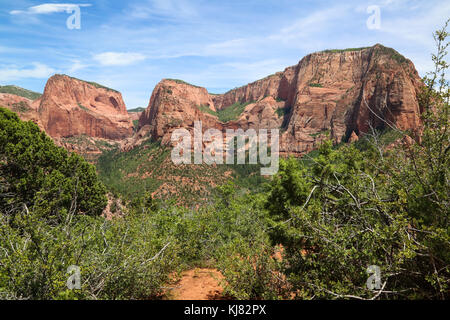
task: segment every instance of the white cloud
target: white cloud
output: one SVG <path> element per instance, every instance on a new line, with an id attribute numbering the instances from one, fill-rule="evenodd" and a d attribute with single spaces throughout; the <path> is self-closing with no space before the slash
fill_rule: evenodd
<path id="1" fill-rule="evenodd" d="M 46 14 L 62 12 L 69 12 L 73 11 L 74 8 L 79 7 L 88 7 L 92 5 L 90 4 L 55 4 L 45 3 L 47 4 L 43 4 L 35 6 L 29 7 L 28 9 L 24 10 L 16 10 L 10 11 L 10 14 L 14 15 L 21 14 Z"/>
<path id="2" fill-rule="evenodd" d="M 192 5 L 192 4 L 185 0 L 149 0 L 145 5 L 141 5 L 133 6 L 131 10 L 128 14 L 133 18 L 147 18 L 151 17 L 155 18 L 176 19 L 182 19 L 194 17 L 197 15 L 197 11 Z"/>
<path id="3" fill-rule="evenodd" d="M 322 31 L 331 29 L 337 22 L 345 19 L 349 11 L 349 7 L 345 5 L 342 5 L 316 11 L 295 21 L 290 25 L 281 29 L 278 33 L 273 34 L 269 36 L 269 40 L 273 40 L 280 41 L 284 43 L 290 43 L 293 41 L 301 39 L 307 39 L 318 34 Z"/>
<path id="4" fill-rule="evenodd" d="M 85 64 L 84 64 L 78 60 L 72 60 L 72 64 L 70 68 L 68 69 L 68 73 L 70 74 L 85 68 L 89 66 Z"/>
<path id="5" fill-rule="evenodd" d="M 2 82 L 14 81 L 14 80 L 34 78 L 48 78 L 51 74 L 55 73 L 55 70 L 47 65 L 36 62 L 34 62 L 32 68 L 22 68 L 22 69 L 14 67 L 8 67 L 0 69 L 0 78 Z"/>
<path id="6" fill-rule="evenodd" d="M 93 58 L 102 65 L 107 66 L 124 66 L 132 64 L 146 59 L 145 55 L 139 53 L 127 52 L 105 52 L 96 55 L 95 54 Z"/>

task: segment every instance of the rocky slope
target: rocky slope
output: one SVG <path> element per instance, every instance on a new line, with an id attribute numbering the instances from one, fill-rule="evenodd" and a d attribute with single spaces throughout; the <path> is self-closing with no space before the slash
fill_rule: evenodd
<path id="1" fill-rule="evenodd" d="M 12 111 L 17 113 L 22 120 L 27 121 L 32 121 L 38 125 L 43 130 L 43 126 L 36 108 L 36 106 L 30 99 L 13 94 L 5 93 L 0 93 L 0 106 L 6 107 Z"/>
<path id="2" fill-rule="evenodd" d="M 303 58 L 296 66 L 288 67 L 283 71 L 220 95 L 211 95 L 203 88 L 191 85 L 178 80 L 163 80 L 155 87 L 147 109 L 139 119 L 139 128 L 155 140 L 161 139 L 163 144 L 169 144 L 171 135 L 174 129 L 182 127 L 192 130 L 194 120 L 202 120 L 204 130 L 214 127 L 220 129 L 235 128 L 280 128 L 282 133 L 280 144 L 280 153 L 302 155 L 314 149 L 329 134 L 336 143 L 350 140 L 355 141 L 361 135 L 373 128 L 396 126 L 402 129 L 417 129 L 420 124 L 420 112 L 417 97 L 421 84 L 421 80 L 412 62 L 394 50 L 378 44 L 368 48 L 341 50 L 330 50 L 311 54 Z M 246 104 L 245 109 L 234 120 L 224 123 L 219 120 L 216 114 L 236 104 Z"/>

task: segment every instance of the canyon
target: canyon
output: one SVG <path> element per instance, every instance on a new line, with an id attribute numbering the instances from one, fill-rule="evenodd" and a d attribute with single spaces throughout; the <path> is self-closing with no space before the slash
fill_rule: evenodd
<path id="1" fill-rule="evenodd" d="M 228 129 L 280 129 L 280 154 L 302 156 L 317 148 L 324 139 L 330 138 L 336 143 L 357 141 L 361 136 L 373 129 L 382 129 L 394 126 L 403 130 L 419 130 L 421 112 L 417 98 L 422 82 L 412 62 L 394 50 L 378 44 L 371 47 L 340 50 L 327 50 L 307 55 L 296 65 L 257 81 L 221 94 L 211 94 L 205 88 L 189 84 L 181 80 L 163 79 L 153 90 L 148 106 L 145 111 L 128 113 L 120 92 L 94 83 L 81 80 L 65 75 L 54 75 L 47 82 L 43 95 L 34 100 L 7 93 L 0 93 L 0 104 L 18 113 L 22 119 L 33 121 L 59 144 L 70 150 L 85 154 L 101 154 L 104 150 L 116 147 L 128 152 L 148 140 L 160 141 L 162 145 L 171 145 L 171 133 L 180 127 L 193 131 L 194 121 L 202 121 L 204 130 L 214 128 L 224 131 Z"/>
<path id="2" fill-rule="evenodd" d="M 280 140 L 280 153 L 301 156 L 315 149 L 325 139 L 329 137 L 336 143 L 358 140 L 360 136 L 374 129 L 382 129 L 394 126 L 403 130 L 417 130 L 420 125 L 420 109 L 417 97 L 422 84 L 421 80 L 412 62 L 394 50 L 378 44 L 368 48 L 323 51 L 311 54 L 303 58 L 296 66 L 288 67 L 283 71 L 220 95 L 209 94 L 206 89 L 188 84 L 182 81 L 167 79 L 163 80 L 155 87 L 148 106 L 139 119 L 139 129 L 165 144 L 170 144 L 171 133 L 178 128 L 193 130 L 194 120 L 201 120 L 204 128 L 216 128 L 220 130 L 243 128 L 241 129 L 280 128 L 282 133 Z M 239 103 L 244 109 L 236 118 L 227 122 L 221 122 L 215 114 Z"/>

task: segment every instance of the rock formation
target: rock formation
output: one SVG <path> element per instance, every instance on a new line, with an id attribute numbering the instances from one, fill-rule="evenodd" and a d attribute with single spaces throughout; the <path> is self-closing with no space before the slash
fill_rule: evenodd
<path id="1" fill-rule="evenodd" d="M 302 155 L 316 148 L 328 135 L 337 143 L 344 141 L 356 141 L 359 136 L 374 128 L 378 129 L 393 126 L 403 129 L 417 129 L 420 125 L 420 110 L 417 98 L 422 82 L 412 62 L 394 50 L 378 44 L 368 48 L 340 50 L 330 50 L 314 53 L 305 57 L 296 65 L 270 76 L 220 95 L 211 95 L 203 88 L 191 85 L 179 80 L 163 80 L 154 89 L 147 109 L 140 117 L 139 128 L 144 129 L 156 140 L 161 139 L 163 144 L 169 144 L 171 135 L 174 129 L 182 127 L 192 130 L 194 121 L 199 119 L 203 124 L 203 129 L 214 128 L 222 130 L 229 128 L 241 128 L 245 130 L 249 128 L 280 128 L 282 133 L 280 144 L 280 153 Z M 227 108 L 235 103 L 248 104 L 237 119 L 223 124 L 214 113 Z"/>
<path id="2" fill-rule="evenodd" d="M 101 138 L 113 140 L 118 140 L 123 139 L 129 136 L 133 133 L 133 126 L 120 93 L 114 90 L 96 84 L 83 81 L 64 75 L 54 75 L 47 81 L 43 95 L 33 103 L 38 111 L 40 119 L 46 132 L 53 138 L 60 138 L 84 135 L 95 138 Z"/>

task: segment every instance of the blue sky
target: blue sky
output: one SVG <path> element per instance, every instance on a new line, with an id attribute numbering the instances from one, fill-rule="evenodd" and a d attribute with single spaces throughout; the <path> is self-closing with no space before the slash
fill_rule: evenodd
<path id="1" fill-rule="evenodd" d="M 379 43 L 392 47 L 413 61 L 422 76 L 431 68 L 430 52 L 434 52 L 432 33 L 450 17 L 450 1 L 372 0 L 368 1 L 232 0 L 150 0 L 116 1 L 96 0 L 62 1 L 0 0 L 0 85 L 14 84 L 42 93 L 48 77 L 55 73 L 63 73 L 85 80 L 94 81 L 121 91 L 128 108 L 146 107 L 154 86 L 163 78 L 178 78 L 207 88 L 210 92 L 219 93 L 261 78 L 295 64 L 308 53 L 325 49 L 369 46 Z M 54 6 L 54 4 L 81 4 L 81 29 L 68 29 L 65 22 L 71 14 L 65 11 L 65 6 Z M 380 7 L 380 24 L 378 29 L 368 29 L 366 22 L 373 12 L 367 12 L 367 8 L 374 5 Z"/>

